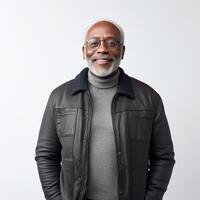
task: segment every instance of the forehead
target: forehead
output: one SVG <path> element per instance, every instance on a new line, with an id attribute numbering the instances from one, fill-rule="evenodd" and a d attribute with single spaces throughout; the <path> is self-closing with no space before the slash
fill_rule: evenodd
<path id="1" fill-rule="evenodd" d="M 115 39 L 121 40 L 121 35 L 119 29 L 117 27 L 110 23 L 97 23 L 95 24 L 89 28 L 89 29 L 86 36 L 86 40 L 93 37 L 105 38 L 110 37 L 117 38 Z"/>

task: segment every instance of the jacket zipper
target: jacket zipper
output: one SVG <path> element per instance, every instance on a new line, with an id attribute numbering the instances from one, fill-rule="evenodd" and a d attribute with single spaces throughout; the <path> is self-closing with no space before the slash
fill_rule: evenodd
<path id="1" fill-rule="evenodd" d="M 115 94 L 112 100 L 111 107 L 111 111 L 112 121 L 114 134 L 115 138 L 116 150 L 117 157 L 118 171 L 118 194 L 119 200 L 121 199 L 121 193 L 122 195 L 121 191 L 122 193 L 121 188 L 121 167 L 119 157 L 118 152 L 120 152 L 120 146 L 118 146 L 118 142 L 116 133 L 114 121 L 113 116 L 114 110 L 115 100 L 117 96 L 116 93 Z"/>
<path id="2" fill-rule="evenodd" d="M 88 167 L 89 169 L 88 165 L 89 159 L 88 161 L 89 155 L 89 142 L 90 138 L 91 126 L 91 121 L 93 112 L 92 107 L 92 100 L 89 90 L 87 92 L 89 99 L 88 113 L 88 117 L 86 136 L 86 151 L 84 163 L 84 167 L 83 184 L 83 195 L 85 194 L 86 190 L 87 181 L 88 177 Z"/>

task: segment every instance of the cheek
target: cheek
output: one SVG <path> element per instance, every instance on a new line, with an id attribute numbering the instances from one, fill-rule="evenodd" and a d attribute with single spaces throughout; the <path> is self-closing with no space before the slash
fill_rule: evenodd
<path id="1" fill-rule="evenodd" d="M 85 56 L 85 58 L 89 58 L 94 55 L 94 52 L 93 52 L 89 50 L 85 50 L 84 54 Z"/>
<path id="2" fill-rule="evenodd" d="M 117 52 L 113 52 L 112 55 L 114 57 L 117 59 L 121 58 L 122 57 L 122 53 L 119 51 L 115 51 Z"/>

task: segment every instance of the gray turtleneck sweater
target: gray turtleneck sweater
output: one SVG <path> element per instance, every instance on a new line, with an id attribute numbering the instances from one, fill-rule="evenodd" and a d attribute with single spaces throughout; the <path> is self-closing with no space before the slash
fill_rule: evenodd
<path id="1" fill-rule="evenodd" d="M 92 98 L 93 109 L 93 113 L 91 129 L 90 137 L 89 154 L 89 175 L 87 188 L 85 196 L 90 199 L 97 200 L 118 200 L 118 180 L 117 157 L 116 151 L 115 136 L 113 130 L 112 120 L 111 115 L 111 105 L 112 99 L 116 91 L 120 72 L 119 70 L 106 77 L 99 77 L 95 75 L 89 70 L 88 73 L 89 88 Z"/>

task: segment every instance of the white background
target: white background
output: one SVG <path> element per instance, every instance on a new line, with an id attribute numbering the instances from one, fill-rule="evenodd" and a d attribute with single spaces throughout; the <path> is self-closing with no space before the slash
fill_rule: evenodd
<path id="1" fill-rule="evenodd" d="M 83 43 L 83 38 L 86 27 L 99 18 L 106 18 L 116 21 L 124 28 L 125 36 L 126 54 L 121 66 L 129 75 L 141 80 L 152 86 L 162 96 L 172 135 L 176 156 L 176 162 L 171 180 L 164 198 L 166 200 L 178 200 L 199 199 L 200 169 L 199 153 L 200 107 L 200 82 L 199 78 L 200 56 L 200 0 L 157 0 L 147 1 L 126 0 L 122 1 L 116 0 L 104 0 L 98 1 L 86 0 L 82 1 L 52 0 L 0 0 L 0 90 L 1 96 L 0 100 L 1 110 L 0 120 L 1 124 L 0 150 L 1 154 L 0 175 L 0 199 L 7 200 L 40 200 L 44 199 L 37 171 L 36 163 L 34 160 L 36 144 L 41 120 L 48 97 L 51 91 L 60 84 L 73 78 L 86 65 L 82 58 L 81 48 Z"/>

